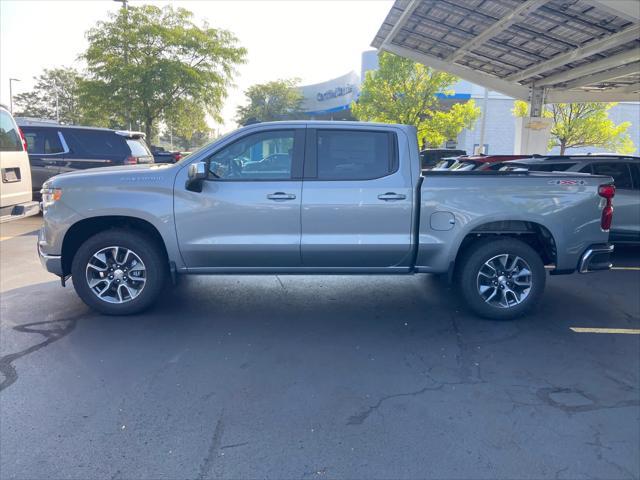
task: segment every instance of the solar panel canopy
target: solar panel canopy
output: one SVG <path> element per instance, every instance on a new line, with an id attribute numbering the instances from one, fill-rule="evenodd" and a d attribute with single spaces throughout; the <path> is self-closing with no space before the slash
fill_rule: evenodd
<path id="1" fill-rule="evenodd" d="M 546 103 L 597 101 L 640 101 L 640 0 L 396 0 L 373 41 L 373 46 L 414 60 L 515 98 L 530 100 L 533 92 L 541 92 Z"/>

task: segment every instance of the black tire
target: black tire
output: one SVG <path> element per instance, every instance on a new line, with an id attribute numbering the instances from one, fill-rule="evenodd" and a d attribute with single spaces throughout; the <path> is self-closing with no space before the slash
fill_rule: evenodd
<path id="1" fill-rule="evenodd" d="M 492 237 L 480 240 L 469 246 L 463 254 L 456 269 L 456 279 L 466 304 L 478 315 L 482 317 L 497 320 L 512 320 L 527 313 L 537 304 L 544 290 L 546 279 L 546 273 L 543 262 L 539 254 L 526 243 L 512 238 Z M 518 278 L 519 282 L 531 282 L 528 290 L 519 285 L 515 285 L 512 281 L 515 274 L 507 271 L 497 272 L 495 280 L 487 280 L 486 275 L 480 273 L 482 268 L 484 273 L 491 272 L 491 267 L 485 267 L 486 263 L 491 261 L 492 265 L 501 265 L 493 262 L 500 262 L 504 259 L 503 255 L 509 255 L 512 263 L 517 256 L 526 263 L 531 276 L 524 275 L 525 271 L 521 263 L 519 270 L 514 269 L 515 273 L 522 271 L 524 276 Z M 481 287 L 486 290 L 485 297 L 480 293 Z M 489 300 L 487 299 L 495 292 L 495 296 Z M 521 303 L 515 303 L 517 298 Z M 488 282 L 490 287 L 485 287 Z M 503 306 L 498 306 L 498 302 Z"/>
<path id="2" fill-rule="evenodd" d="M 150 307 L 158 298 L 166 282 L 168 275 L 168 265 L 160 245 L 151 237 L 141 232 L 125 229 L 110 229 L 96 234 L 85 241 L 78 249 L 73 259 L 71 270 L 74 288 L 81 299 L 91 308 L 106 315 L 129 315 L 138 313 Z M 88 265 L 94 254 L 112 246 L 122 247 L 131 251 L 142 261 L 145 269 L 145 283 L 135 298 L 126 299 L 123 303 L 110 303 L 98 297 L 89 285 L 87 278 Z"/>

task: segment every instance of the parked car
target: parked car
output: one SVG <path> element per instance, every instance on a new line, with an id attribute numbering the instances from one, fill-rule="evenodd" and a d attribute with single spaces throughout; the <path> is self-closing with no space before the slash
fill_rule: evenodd
<path id="1" fill-rule="evenodd" d="M 46 182 L 43 191 L 44 224 L 37 243 L 44 267 L 64 280 L 72 275 L 75 290 L 86 304 L 105 314 L 130 314 L 148 308 L 159 296 L 167 279 L 182 274 L 354 274 L 446 274 L 457 281 L 461 296 L 478 315 L 505 320 L 521 315 L 542 300 L 547 265 L 554 265 L 554 275 L 608 269 L 612 246 L 607 243 L 614 189 L 611 177 L 561 173 L 501 172 L 428 172 L 422 177 L 415 127 L 352 122 L 265 122 L 242 128 L 206 146 L 175 165 L 116 167 L 59 175 Z M 256 159 L 291 148 L 291 161 L 279 163 L 267 170 L 244 169 L 244 158 Z"/>
<path id="2" fill-rule="evenodd" d="M 63 125 L 54 121 L 38 120 L 17 117 L 16 121 L 24 133 L 27 144 L 32 177 L 32 186 L 35 198 L 40 198 L 40 190 L 46 180 L 61 173 L 107 166 L 142 164 L 154 163 L 153 157 L 144 140 L 145 134 L 141 132 L 111 130 L 105 128 Z"/>
<path id="3" fill-rule="evenodd" d="M 589 155 L 553 156 L 540 156 L 523 160 L 510 161 L 496 166 L 501 168 L 514 169 L 524 169 L 537 172 L 561 172 L 582 173 L 612 176 L 616 187 L 615 213 L 610 235 L 611 241 L 617 243 L 640 243 L 640 157 L 607 154 L 603 155 L 593 154 Z"/>
<path id="4" fill-rule="evenodd" d="M 154 163 L 174 163 L 180 160 L 184 156 L 181 152 L 177 151 L 168 151 L 163 147 L 151 145 L 150 150 L 154 158 Z"/>
<path id="5" fill-rule="evenodd" d="M 531 155 L 476 155 L 470 156 L 459 157 L 456 161 L 447 168 L 454 170 L 468 171 L 475 170 L 488 170 L 492 168 L 492 166 L 499 164 L 503 162 L 516 159 L 531 158 Z"/>
<path id="6" fill-rule="evenodd" d="M 420 152 L 420 156 L 422 164 L 422 169 L 430 169 L 436 166 L 443 158 L 452 157 L 457 157 L 466 155 L 466 150 L 448 149 L 438 149 L 432 148 L 430 149 L 424 149 Z"/>
<path id="7" fill-rule="evenodd" d="M 437 164 L 432 168 L 429 170 L 437 170 L 435 171 L 447 170 L 461 158 L 465 157 L 463 156 L 455 156 L 451 157 L 446 157 L 437 162 Z M 426 169 L 422 168 L 424 169 L 422 170 L 428 170 Z"/>
<path id="8" fill-rule="evenodd" d="M 0 105 L 0 169 L 1 173 L 0 194 L 0 223 L 37 214 L 40 210 L 38 203 L 32 199 L 31 175 L 29 165 L 29 160 L 26 149 L 26 142 L 23 135 L 9 111 L 4 105 Z"/>

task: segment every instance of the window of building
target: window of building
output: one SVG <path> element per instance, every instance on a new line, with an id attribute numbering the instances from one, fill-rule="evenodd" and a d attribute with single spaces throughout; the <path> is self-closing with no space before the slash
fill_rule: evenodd
<path id="1" fill-rule="evenodd" d="M 386 132 L 358 131 L 349 130 L 317 130 L 317 178 L 323 180 L 365 180 L 378 178 L 388 175 L 397 169 L 394 143 L 390 134 Z"/>

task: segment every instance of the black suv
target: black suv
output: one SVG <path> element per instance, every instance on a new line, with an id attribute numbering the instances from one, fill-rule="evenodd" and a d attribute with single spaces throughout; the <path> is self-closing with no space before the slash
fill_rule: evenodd
<path id="1" fill-rule="evenodd" d="M 154 163 L 154 159 L 144 140 L 144 132 L 118 131 L 104 128 L 62 125 L 52 121 L 16 118 L 16 122 L 22 131 L 26 140 L 31 169 L 32 185 L 35 199 L 39 199 L 41 186 L 47 179 L 61 173 L 92 168 L 119 165 L 129 165 L 145 163 Z"/>

